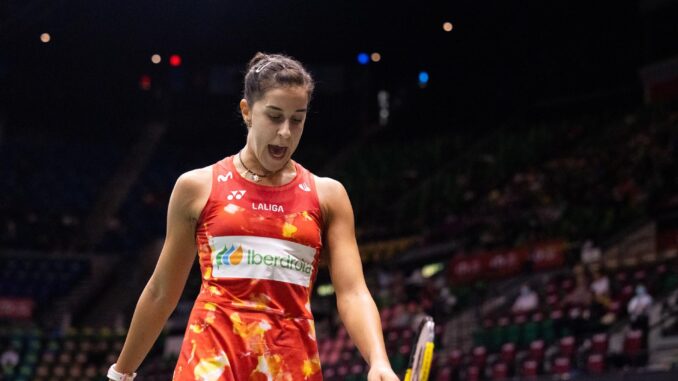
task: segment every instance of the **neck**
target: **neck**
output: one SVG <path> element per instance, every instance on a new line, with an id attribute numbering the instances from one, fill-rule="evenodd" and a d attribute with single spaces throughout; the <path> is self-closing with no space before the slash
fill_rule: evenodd
<path id="1" fill-rule="evenodd" d="M 274 183 L 281 177 L 284 176 L 285 169 L 291 164 L 291 159 L 281 168 L 275 171 L 270 171 L 263 167 L 254 154 L 250 154 L 247 144 L 237 155 L 238 171 L 245 177 L 255 182 L 259 182 L 264 181 Z"/>

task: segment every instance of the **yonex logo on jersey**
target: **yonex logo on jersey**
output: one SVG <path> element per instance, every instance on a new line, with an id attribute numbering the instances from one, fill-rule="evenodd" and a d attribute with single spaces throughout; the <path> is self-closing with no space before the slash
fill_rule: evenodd
<path id="1" fill-rule="evenodd" d="M 218 175 L 218 179 L 217 177 L 218 182 L 226 182 L 234 177 L 231 171 L 230 171 L 225 175 Z"/>
<path id="2" fill-rule="evenodd" d="M 234 199 L 239 200 L 245 195 L 246 191 L 244 190 L 237 190 L 235 191 L 231 191 L 227 198 L 229 201 Z"/>
<path id="3" fill-rule="evenodd" d="M 248 278 L 274 280 L 306 286 L 310 285 L 310 278 L 313 271 L 313 262 L 316 252 L 314 248 L 285 240 L 265 237 L 245 236 L 227 236 L 223 237 L 212 237 L 210 244 L 212 248 L 212 275 L 216 278 Z"/>
<path id="4" fill-rule="evenodd" d="M 311 190 L 311 188 L 305 183 L 301 183 L 303 184 L 299 184 L 299 188 L 304 191 L 306 192 L 310 192 Z"/>

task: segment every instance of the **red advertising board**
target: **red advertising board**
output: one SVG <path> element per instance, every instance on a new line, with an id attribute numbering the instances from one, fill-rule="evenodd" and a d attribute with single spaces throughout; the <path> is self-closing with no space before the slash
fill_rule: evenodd
<path id="1" fill-rule="evenodd" d="M 478 279 L 483 270 L 483 264 L 481 258 L 478 256 L 458 256 L 451 260 L 449 268 L 453 282 L 458 283 L 466 283 L 474 281 Z"/>
<path id="2" fill-rule="evenodd" d="M 510 250 L 490 252 L 483 255 L 487 277 L 493 279 L 502 278 L 513 275 L 518 274 L 521 270 L 529 255 L 529 249 L 525 247 L 521 247 Z"/>
<path id="3" fill-rule="evenodd" d="M 533 270 L 544 270 L 562 266 L 565 261 L 565 252 L 566 244 L 563 240 L 540 242 L 512 249 L 487 252 L 478 252 L 471 254 L 455 256 L 450 262 L 449 268 L 452 282 L 456 284 L 462 284 L 479 280 L 500 279 L 520 273 L 529 260 Z"/>
<path id="4" fill-rule="evenodd" d="M 24 298 L 16 298 L 0 297 L 0 318 L 23 319 L 28 319 L 32 317 L 33 313 L 34 305 L 34 301 L 30 299 Z"/>
<path id="5" fill-rule="evenodd" d="M 556 268 L 565 265 L 565 253 L 567 245 L 566 242 L 557 240 L 555 241 L 547 241 L 536 244 L 531 251 L 531 258 L 534 270 L 538 271 Z"/>

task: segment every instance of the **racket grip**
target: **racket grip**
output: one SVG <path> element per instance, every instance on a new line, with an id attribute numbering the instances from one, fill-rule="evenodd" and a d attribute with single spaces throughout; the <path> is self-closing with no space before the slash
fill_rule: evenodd
<path id="1" fill-rule="evenodd" d="M 403 381 L 411 381 L 412 375 L 412 369 L 410 368 L 409 367 L 406 371 Z"/>
<path id="2" fill-rule="evenodd" d="M 429 377 L 432 363 L 434 348 L 434 342 L 427 342 L 425 348 L 422 362 L 423 366 L 421 370 L 420 381 L 427 381 Z"/>

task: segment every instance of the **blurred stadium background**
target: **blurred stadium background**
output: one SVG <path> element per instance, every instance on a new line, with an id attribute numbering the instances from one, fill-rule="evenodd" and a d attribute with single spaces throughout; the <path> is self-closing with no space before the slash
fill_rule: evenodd
<path id="1" fill-rule="evenodd" d="M 179 173 L 214 162 L 242 147 L 245 133 L 237 109 L 245 63 L 256 51 L 285 52 L 306 63 L 319 82 L 304 136 L 295 158 L 318 175 L 335 177 L 345 184 L 353 201 L 366 277 L 380 309 L 387 347 L 394 369 L 402 375 L 411 344 L 412 328 L 423 314 L 431 314 L 438 324 L 432 380 L 578 379 L 675 380 L 678 376 L 678 53 L 678 0 L 507 2 L 438 1 L 415 3 L 343 1 L 100 1 L 1 0 L 0 7 L 0 380 L 29 381 L 104 380 L 107 367 L 117 359 L 135 303 L 155 264 L 163 237 L 168 196 Z M 338 319 L 326 267 L 320 269 L 313 300 L 324 376 L 328 380 L 365 380 L 365 366 Z M 201 281 L 197 262 L 178 308 L 139 371 L 141 380 L 170 380 L 189 313 Z"/>

